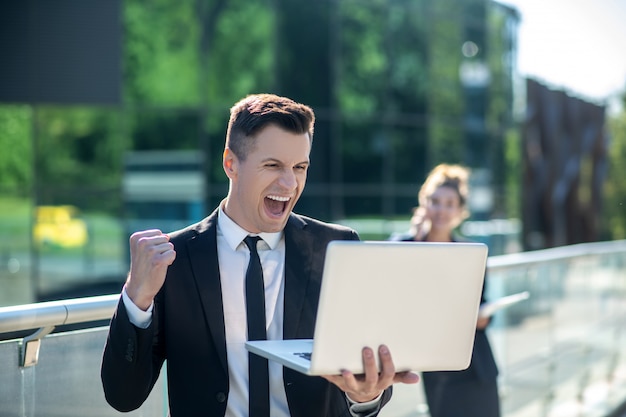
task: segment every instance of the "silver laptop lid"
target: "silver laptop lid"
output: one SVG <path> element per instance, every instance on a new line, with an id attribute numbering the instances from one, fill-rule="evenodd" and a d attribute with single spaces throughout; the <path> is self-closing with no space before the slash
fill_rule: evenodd
<path id="1" fill-rule="evenodd" d="M 487 246 L 481 243 L 447 243 L 368 241 L 335 241 L 328 244 L 318 311 L 310 374 L 337 374 L 343 368 L 353 370 L 362 369 L 361 350 L 365 345 L 376 349 L 381 343 L 389 346 L 397 371 L 459 370 L 467 368 L 470 362 L 487 258 Z"/>

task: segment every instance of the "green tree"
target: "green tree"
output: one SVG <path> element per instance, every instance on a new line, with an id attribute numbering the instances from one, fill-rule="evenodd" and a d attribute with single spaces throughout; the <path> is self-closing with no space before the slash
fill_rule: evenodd
<path id="1" fill-rule="evenodd" d="M 199 25 L 196 17 L 195 0 L 182 0 L 174 2 L 167 0 L 153 0 L 149 1 L 129 0 L 124 2 L 124 84 L 125 100 L 131 104 L 149 104 L 165 106 L 183 106 L 196 105 L 200 102 L 199 77 Z"/>
<path id="2" fill-rule="evenodd" d="M 32 182 L 32 145 L 31 140 L 32 114 L 30 106 L 10 106 L 0 106 L 0 150 L 0 190 L 4 191 L 15 192 L 19 195 L 28 195 Z"/>
<path id="3" fill-rule="evenodd" d="M 609 117 L 608 124 L 608 128 L 610 140 L 608 146 L 608 169 L 607 178 L 604 184 L 604 191 L 603 214 L 604 224 L 602 225 L 603 233 L 608 239 L 626 239 L 626 181 L 624 181 L 624 172 L 626 172 L 626 111 L 622 110 L 619 114 Z M 625 94 L 622 100 L 626 107 L 626 95 Z"/>
<path id="4" fill-rule="evenodd" d="M 119 187 L 123 151 L 129 147 L 122 132 L 120 112 L 113 108 L 38 106 L 34 115 L 36 129 L 33 133 L 33 139 L 36 147 L 34 163 L 34 171 L 37 175 L 36 181 L 38 204 L 58 204 L 69 203 L 91 208 L 105 208 L 102 204 L 102 200 L 96 196 L 104 192 L 110 192 L 116 195 Z M 112 205 L 107 208 L 114 208 L 118 205 L 113 201 L 109 201 Z"/>

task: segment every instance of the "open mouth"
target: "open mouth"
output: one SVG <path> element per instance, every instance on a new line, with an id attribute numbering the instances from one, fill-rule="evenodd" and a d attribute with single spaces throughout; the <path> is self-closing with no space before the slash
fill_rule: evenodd
<path id="1" fill-rule="evenodd" d="M 290 197 L 285 197 L 274 195 L 269 195 L 264 198 L 266 210 L 274 216 L 282 216 L 285 212 L 287 208 L 287 203 L 290 201 Z"/>

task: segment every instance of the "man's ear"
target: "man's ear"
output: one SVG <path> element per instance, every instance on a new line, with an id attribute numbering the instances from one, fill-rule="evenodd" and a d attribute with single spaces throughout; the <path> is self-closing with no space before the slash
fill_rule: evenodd
<path id="1" fill-rule="evenodd" d="M 223 168 L 225 172 L 229 179 L 231 179 L 235 176 L 237 168 L 237 157 L 229 148 L 225 148 L 223 154 Z"/>

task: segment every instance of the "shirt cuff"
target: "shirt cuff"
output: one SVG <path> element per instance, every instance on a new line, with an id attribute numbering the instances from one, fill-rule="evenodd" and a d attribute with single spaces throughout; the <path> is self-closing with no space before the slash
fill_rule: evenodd
<path id="1" fill-rule="evenodd" d="M 379 396 L 372 400 L 367 402 L 359 403 L 352 400 L 346 393 L 345 396 L 348 403 L 349 407 L 350 414 L 354 417 L 368 417 L 376 415 L 380 411 L 380 407 L 381 401 L 384 391 L 382 391 Z"/>
<path id="2" fill-rule="evenodd" d="M 148 309 L 144 311 L 135 305 L 128 295 L 125 286 L 122 291 L 122 299 L 130 322 L 134 325 L 139 328 L 145 329 L 151 325 L 152 319 L 152 313 L 154 305 L 154 302 L 152 302 Z"/>

